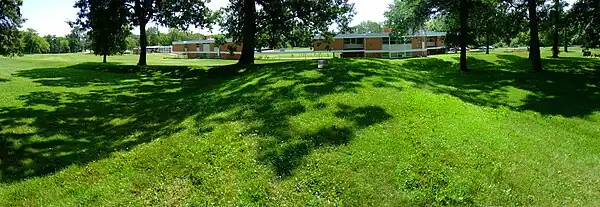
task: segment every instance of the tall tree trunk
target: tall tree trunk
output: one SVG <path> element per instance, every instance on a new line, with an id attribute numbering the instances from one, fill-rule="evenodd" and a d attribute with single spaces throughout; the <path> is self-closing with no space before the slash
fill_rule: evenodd
<path id="1" fill-rule="evenodd" d="M 556 28 L 555 29 L 553 36 L 553 46 L 552 51 L 553 53 L 552 58 L 558 58 L 559 56 L 559 45 L 558 47 L 559 41 L 559 34 Z"/>
<path id="2" fill-rule="evenodd" d="M 528 0 L 528 5 L 530 24 L 530 58 L 532 61 L 532 67 L 533 71 L 538 72 L 542 72 L 542 66 L 539 43 L 538 25 L 537 14 L 537 5 L 536 0 Z"/>
<path id="3" fill-rule="evenodd" d="M 486 33 L 486 43 L 487 41 L 486 50 L 486 54 L 490 54 L 489 53 L 490 48 L 489 47 L 491 42 L 490 38 L 490 34 L 489 29 Z"/>
<path id="4" fill-rule="evenodd" d="M 564 27 L 565 29 L 565 31 L 563 35 L 564 43 L 564 51 L 565 53 L 568 52 L 568 37 L 567 39 L 568 35 L 567 37 L 566 27 Z"/>
<path id="5" fill-rule="evenodd" d="M 140 26 L 139 24 L 140 34 L 140 44 L 139 57 L 138 66 L 143 66 L 147 65 L 147 44 L 146 25 L 146 20 L 144 19 L 145 20 L 140 20 Z"/>
<path id="6" fill-rule="evenodd" d="M 553 25 L 554 29 L 553 34 L 553 47 L 552 49 L 553 53 L 552 57 L 554 58 L 558 58 L 559 52 L 559 18 L 560 10 L 559 12 L 560 5 L 560 1 L 558 0 L 554 0 L 554 8 Z"/>
<path id="7" fill-rule="evenodd" d="M 105 43 L 105 46 L 103 48 L 103 63 L 106 63 L 107 61 L 107 54 L 109 53 L 109 49 L 107 45 Z"/>
<path id="8" fill-rule="evenodd" d="M 460 58 L 460 70 L 464 72 L 468 72 L 467 63 L 466 50 L 467 44 L 468 22 L 468 13 L 467 0 L 460 0 L 460 11 L 459 15 L 460 23 L 460 35 L 459 35 L 461 51 Z"/>
<path id="9" fill-rule="evenodd" d="M 144 0 L 144 6 L 142 6 L 141 0 L 135 0 L 134 5 L 135 14 L 137 17 L 139 22 L 140 38 L 140 45 L 138 66 L 143 66 L 147 65 L 146 57 L 147 39 L 146 31 L 147 17 L 146 7 L 148 2 Z"/>
<path id="10" fill-rule="evenodd" d="M 563 38 L 564 42 L 565 52 L 569 52 L 569 38 L 566 37 L 568 37 L 567 32 L 567 27 L 570 25 L 567 25 L 568 23 L 563 26 Z"/>
<path id="11" fill-rule="evenodd" d="M 242 27 L 243 40 L 242 53 L 238 63 L 239 64 L 247 65 L 248 64 L 254 64 L 254 54 L 256 31 L 256 24 L 255 20 L 256 10 L 255 0 L 244 0 L 243 11 L 244 12 L 243 17 L 243 29 Z"/>

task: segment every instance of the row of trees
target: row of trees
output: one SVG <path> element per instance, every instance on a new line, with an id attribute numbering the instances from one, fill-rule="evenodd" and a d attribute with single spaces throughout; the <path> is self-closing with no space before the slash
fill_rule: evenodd
<path id="1" fill-rule="evenodd" d="M 538 72 L 542 70 L 540 51 L 540 34 L 547 45 L 552 45 L 553 57 L 559 57 L 559 46 L 562 42 L 567 52 L 567 46 L 572 43 L 580 43 L 586 47 L 597 47 L 600 40 L 598 35 L 600 31 L 600 1 L 594 0 L 578 0 L 569 11 L 565 10 L 568 3 L 558 0 L 424 0 L 396 0 L 389 11 L 385 14 L 388 20 L 387 24 L 393 28 L 397 35 L 403 35 L 410 31 L 415 31 L 425 28 L 448 32 L 447 43 L 461 46 L 460 65 L 460 71 L 468 71 L 466 53 L 466 46 L 485 42 L 485 46 L 501 42 L 507 45 L 528 43 L 533 70 Z"/>
<path id="2" fill-rule="evenodd" d="M 77 30 L 73 30 L 71 34 L 64 36 L 47 35 L 42 37 L 34 29 L 29 29 L 20 32 L 21 40 L 21 47 L 19 52 L 23 54 L 32 54 L 55 53 L 70 53 L 81 52 L 85 50 L 86 44 L 86 39 L 84 35 Z"/>
<path id="3" fill-rule="evenodd" d="M 140 32 L 139 39 L 140 53 L 138 65 L 146 65 L 146 50 L 148 43 L 147 25 L 151 22 L 155 22 L 159 25 L 171 28 L 179 28 L 186 30 L 189 26 L 193 26 L 202 28 L 209 27 L 210 23 L 214 21 L 214 17 L 210 11 L 206 8 L 204 0 L 78 0 L 74 6 L 79 9 L 77 20 L 70 24 L 79 26 L 84 30 L 89 30 L 92 43 L 91 47 L 95 54 L 105 56 L 114 54 L 124 50 L 132 39 L 128 37 L 134 25 L 138 27 Z"/>
<path id="4" fill-rule="evenodd" d="M 19 53 L 26 54 L 66 53 L 74 53 L 92 49 L 92 41 L 89 40 L 91 33 L 85 32 L 76 26 L 72 30 L 70 34 L 63 36 L 48 35 L 44 36 L 40 36 L 36 30 L 30 28 L 20 32 L 21 43 Z M 183 31 L 176 29 L 171 29 L 166 33 L 161 33 L 157 27 L 149 27 L 146 32 L 148 35 L 148 45 L 160 45 L 167 46 L 172 45 L 172 41 L 194 40 L 203 39 L 205 38 L 202 34 Z M 139 36 L 129 33 L 125 33 L 126 37 L 125 38 L 124 47 L 119 47 L 115 49 L 122 49 L 115 52 L 124 52 L 124 50 L 130 50 L 139 47 Z"/>
<path id="5" fill-rule="evenodd" d="M 183 31 L 177 28 L 172 28 L 166 33 L 161 33 L 157 27 L 149 27 L 146 31 L 148 38 L 148 45 L 158 45 L 167 46 L 172 45 L 173 41 L 196 40 L 205 39 L 206 37 L 201 34 L 188 31 Z M 134 38 L 139 39 L 139 35 Z"/>
<path id="6" fill-rule="evenodd" d="M 137 43 L 142 48 L 138 65 L 146 65 L 145 49 L 148 44 L 157 45 L 169 45 L 172 40 L 182 39 L 181 34 L 191 34 L 173 29 L 165 36 L 155 28 L 145 28 L 150 21 L 158 25 L 185 30 L 190 26 L 201 28 L 209 28 L 215 24 L 220 24 L 223 31 L 235 41 L 243 43 L 242 55 L 239 64 L 252 64 L 254 60 L 254 49 L 264 47 L 276 48 L 287 43 L 302 44 L 308 43 L 314 34 L 322 34 L 330 39 L 332 35 L 331 25 L 336 25 L 340 32 L 381 32 L 382 25 L 374 22 L 365 22 L 353 28 L 347 27 L 354 14 L 353 5 L 346 0 L 317 0 L 307 1 L 285 0 L 231 0 L 227 7 L 219 11 L 209 11 L 205 6 L 205 0 L 78 0 L 74 6 L 80 9 L 77 20 L 71 24 L 80 28 L 80 31 L 88 31 L 91 49 L 98 55 L 111 55 Z M 530 55 L 534 71 L 541 71 L 540 42 L 540 34 L 545 35 L 543 39 L 552 39 L 554 56 L 559 57 L 559 41 L 566 45 L 575 40 L 582 41 L 586 47 L 597 47 L 599 42 L 600 4 L 597 0 L 578 0 L 569 11 L 565 11 L 566 3 L 555 0 L 396 0 L 386 13 L 387 20 L 386 26 L 392 27 L 397 36 L 428 27 L 448 32 L 447 43 L 461 46 L 460 67 L 461 71 L 467 71 L 466 46 L 475 42 L 484 42 L 489 45 L 495 42 L 510 42 L 518 38 L 529 43 Z M 19 28 L 22 21 L 19 11 L 20 0 L 2 1 L 2 16 L 5 20 L 0 25 L 3 38 L 0 53 L 10 54 L 19 49 L 22 41 L 4 37 L 20 37 L 21 33 L 13 31 Z M 57 43 L 58 47 L 51 46 L 49 51 L 62 51 L 61 38 L 53 38 L 50 42 Z M 133 26 L 141 27 L 139 38 L 130 35 Z"/>
<path id="7" fill-rule="evenodd" d="M 254 49 L 264 47 L 278 47 L 286 44 L 299 45 L 306 45 L 316 32 L 330 34 L 329 25 L 336 24 L 345 29 L 353 14 L 353 5 L 344 0 L 319 0 L 307 1 L 285 0 L 231 0 L 228 7 L 219 11 L 209 11 L 205 6 L 205 0 L 78 0 L 74 6 L 80 9 L 77 20 L 71 25 L 78 25 L 84 30 L 89 30 L 93 53 L 100 55 L 111 55 L 121 50 L 136 39 L 127 37 L 133 25 L 140 27 L 139 44 L 141 50 L 138 65 L 146 65 L 146 48 L 148 44 L 165 45 L 176 39 L 180 38 L 175 30 L 165 37 L 156 29 L 146 29 L 146 25 L 150 22 L 163 26 L 185 30 L 190 26 L 201 28 L 209 28 L 215 24 L 221 24 L 222 29 L 235 41 L 243 43 L 242 54 L 239 64 L 252 64 L 254 60 Z"/>

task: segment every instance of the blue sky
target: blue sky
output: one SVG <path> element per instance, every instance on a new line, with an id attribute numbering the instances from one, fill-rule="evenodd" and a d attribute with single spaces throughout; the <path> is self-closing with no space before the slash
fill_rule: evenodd
<path id="1" fill-rule="evenodd" d="M 21 10 L 23 17 L 27 19 L 22 28 L 31 28 L 37 30 L 40 35 L 56 35 L 60 36 L 68 34 L 70 31 L 69 25 L 65 23 L 68 20 L 74 20 L 76 17 L 77 9 L 73 8 L 75 0 L 24 0 Z M 355 8 L 357 12 L 352 23 L 353 24 L 368 20 L 380 22 L 385 20 L 383 14 L 387 9 L 389 4 L 393 2 L 393 0 L 350 0 L 351 3 L 355 3 Z M 227 5 L 228 0 L 212 0 L 207 6 L 212 9 L 217 9 Z M 208 31 L 196 29 L 197 32 L 208 33 Z M 570 3 L 574 2 L 576 0 L 566 0 Z M 134 30 L 133 33 L 139 33 L 139 30 Z M 167 30 L 163 28 L 162 30 Z"/>

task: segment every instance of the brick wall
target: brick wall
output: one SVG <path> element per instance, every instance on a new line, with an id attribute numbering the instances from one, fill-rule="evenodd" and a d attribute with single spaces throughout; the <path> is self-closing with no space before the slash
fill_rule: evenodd
<path id="1" fill-rule="evenodd" d="M 313 40 L 313 45 L 314 51 L 327 51 L 327 46 L 328 44 L 324 41 L 326 40 Z M 331 45 L 331 50 L 343 50 L 344 46 L 344 42 L 343 39 L 334 39 L 336 40 L 332 40 L 331 44 L 328 45 Z"/>
<path id="2" fill-rule="evenodd" d="M 436 46 L 441 47 L 441 46 L 445 46 L 445 38 L 443 37 L 436 37 Z"/>
<path id="3" fill-rule="evenodd" d="M 382 50 L 383 43 L 383 39 L 380 37 L 378 38 L 367 38 L 365 44 L 365 49 L 368 50 Z"/>
<path id="4" fill-rule="evenodd" d="M 239 45 L 234 43 L 227 43 L 223 45 L 220 45 L 219 48 L 222 53 L 223 52 L 229 52 L 229 45 L 232 45 L 236 47 L 236 50 L 233 52 L 241 52 L 242 48 L 242 44 Z"/>
<path id="5" fill-rule="evenodd" d="M 412 37 L 411 40 L 412 49 L 418 49 L 422 48 L 422 45 L 423 37 Z"/>
<path id="6" fill-rule="evenodd" d="M 184 44 L 174 44 L 173 47 L 173 52 L 184 52 Z"/>

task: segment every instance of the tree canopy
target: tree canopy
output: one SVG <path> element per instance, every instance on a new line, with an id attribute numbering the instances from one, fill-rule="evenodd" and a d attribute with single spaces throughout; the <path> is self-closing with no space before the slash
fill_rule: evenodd
<path id="1" fill-rule="evenodd" d="M 140 55 L 138 65 L 146 65 L 146 48 L 148 44 L 148 37 L 146 31 L 148 23 L 153 22 L 159 25 L 174 28 L 188 29 L 189 25 L 202 28 L 210 26 L 214 19 L 214 15 L 210 11 L 205 5 L 206 0 L 106 0 L 106 2 L 110 2 L 124 9 L 124 16 L 127 24 L 133 26 L 139 27 L 140 33 L 139 37 Z M 90 2 L 97 0 L 78 0 L 75 7 L 80 9 L 79 18 L 85 20 L 95 8 L 89 7 Z M 111 29 L 117 31 L 121 25 L 113 25 Z"/>
<path id="2" fill-rule="evenodd" d="M 354 33 L 379 33 L 383 32 L 384 28 L 382 24 L 372 21 L 363 21 L 357 25 L 350 28 Z"/>
<path id="3" fill-rule="evenodd" d="M 22 6 L 22 0 L 4 0 L 0 2 L 0 55 L 9 56 L 13 55 L 20 52 L 21 44 L 20 36 L 21 34 L 18 29 L 19 29 L 24 21 L 21 14 L 20 10 L 20 6 Z"/>
<path id="4" fill-rule="evenodd" d="M 77 2 L 76 7 L 82 8 L 79 14 L 78 24 L 82 26 L 83 29 L 89 29 L 92 43 L 91 46 L 94 54 L 103 56 L 103 62 L 106 62 L 106 56 L 116 54 L 125 50 L 126 48 L 126 44 L 125 39 L 129 33 L 130 27 L 127 21 L 128 10 L 122 0 L 81 0 Z"/>
<path id="5" fill-rule="evenodd" d="M 385 15 L 387 19 L 387 24 L 391 26 L 397 35 L 401 35 L 427 28 L 448 32 L 446 41 L 452 45 L 460 45 L 460 71 L 467 71 L 466 45 L 477 44 L 490 45 L 494 42 L 502 40 L 508 42 L 529 26 L 529 33 L 528 44 L 531 50 L 530 57 L 533 63 L 532 67 L 534 71 L 541 71 L 541 61 L 539 47 L 538 22 L 537 11 L 539 3 L 544 0 L 395 0 Z"/>
<path id="6" fill-rule="evenodd" d="M 267 46 L 276 48 L 283 45 L 286 40 L 302 37 L 306 38 L 316 34 L 323 34 L 331 32 L 329 27 L 334 24 L 341 28 L 347 28 L 350 21 L 353 15 L 353 5 L 346 0 L 319 0 L 307 1 L 285 0 L 230 0 L 229 6 L 222 10 L 223 15 L 222 28 L 234 41 L 243 43 L 242 53 L 239 64 L 252 64 L 254 61 L 254 49 L 258 47 Z"/>
<path id="7" fill-rule="evenodd" d="M 448 20 L 453 20 L 457 19 L 458 27 L 448 27 L 451 28 L 458 28 L 458 36 L 457 41 L 459 44 L 461 49 L 460 62 L 460 71 L 468 71 L 466 55 L 466 49 L 469 39 L 469 10 L 471 10 L 477 2 L 476 0 L 452 0 L 448 1 L 444 0 L 395 0 L 388 11 L 385 14 L 388 20 L 388 24 L 392 26 L 393 32 L 397 35 L 403 35 L 416 32 L 416 31 L 424 29 L 425 23 L 432 18 L 439 16 L 449 16 Z"/>
<path id="8" fill-rule="evenodd" d="M 595 48 L 600 46 L 600 1 L 594 0 L 578 0 L 573 6 L 569 12 L 573 19 L 573 26 L 577 28 L 578 34 L 577 36 L 582 40 L 583 46 L 590 48 Z"/>

